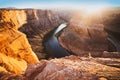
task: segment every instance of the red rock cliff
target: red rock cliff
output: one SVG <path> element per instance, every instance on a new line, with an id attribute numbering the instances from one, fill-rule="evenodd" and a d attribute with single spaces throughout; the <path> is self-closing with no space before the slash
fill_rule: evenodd
<path id="1" fill-rule="evenodd" d="M 29 64 L 38 62 L 38 59 L 34 52 L 33 52 L 29 43 L 27 39 L 26 40 L 26 35 L 18 31 L 18 28 L 22 26 L 25 22 L 26 24 L 26 14 L 24 10 L 0 10 L 0 65 L 1 63 L 0 68 L 0 73 L 1 71 L 14 73 L 18 74 L 23 73 L 23 70 L 24 72 L 26 68 Z"/>

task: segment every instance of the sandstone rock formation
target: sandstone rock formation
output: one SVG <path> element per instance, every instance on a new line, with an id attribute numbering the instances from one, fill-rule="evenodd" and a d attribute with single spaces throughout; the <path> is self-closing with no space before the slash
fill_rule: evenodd
<path id="1" fill-rule="evenodd" d="M 0 75 L 0 80 L 27 80 L 24 76 L 19 74 L 20 75 L 11 73 L 6 72 L 8 73 L 4 72 L 1 72 Z"/>
<path id="2" fill-rule="evenodd" d="M 84 21 L 83 21 L 77 17 L 77 20 L 76 18 L 70 19 L 75 16 L 73 15 L 69 12 L 68 13 L 64 11 L 63 12 L 47 10 L 35 10 L 31 9 L 21 10 L 17 10 L 1 9 L 0 12 L 0 79 L 4 80 L 5 79 L 28 80 L 32 80 L 36 79 L 41 80 L 80 80 L 78 79 L 87 80 L 95 80 L 97 79 L 102 80 L 100 79 L 109 80 L 120 79 L 119 75 L 120 73 L 120 53 L 118 52 L 106 52 L 110 50 L 112 51 L 116 51 L 117 50 L 112 47 L 114 46 L 110 44 L 107 39 L 108 35 L 112 32 L 105 30 L 103 28 L 108 29 L 107 27 L 111 25 L 115 26 L 116 22 L 115 24 L 108 24 L 104 25 L 99 19 L 95 19 L 95 20 L 89 22 L 88 18 L 88 23 Z M 69 24 L 67 28 L 63 30 L 64 31 L 60 34 L 59 39 L 60 45 L 72 54 L 80 56 L 82 56 L 81 58 L 79 57 L 72 56 L 59 59 L 54 59 L 47 61 L 48 60 L 43 60 L 39 63 L 37 63 L 38 59 L 34 53 L 35 52 L 39 58 L 40 59 L 45 58 L 44 52 L 45 53 L 43 44 L 44 36 L 50 31 L 56 27 L 63 22 L 68 22 Z M 114 31 L 117 31 L 117 35 L 116 37 L 119 39 L 119 30 L 115 29 Z M 24 75 L 15 75 L 18 74 L 23 74 L 26 68 L 27 68 L 27 69 Z M 118 21 L 119 24 L 119 19 L 113 18 L 112 20 Z M 113 33 L 113 35 L 116 35 L 116 33 Z M 93 58 L 95 57 L 100 57 L 98 58 Z M 26 66 L 30 65 L 28 68 Z M 82 57 L 85 56 L 86 58 Z M 116 16 L 119 17 L 119 15 Z M 117 27 L 118 29 L 118 24 Z"/>
<path id="3" fill-rule="evenodd" d="M 83 13 L 81 11 L 80 13 L 75 12 L 60 11 L 42 10 L 37 9 L 15 10 L 6 10 L 2 9 L 4 10 L 0 10 L 2 16 L 1 17 L 1 22 L 10 22 L 13 27 L 17 29 L 19 28 L 19 30 L 26 34 L 29 41 L 33 50 L 37 55 L 39 58 L 40 59 L 45 58 L 45 53 L 43 43 L 43 39 L 46 34 L 51 30 L 56 27 L 60 24 L 64 22 L 69 22 L 70 24 L 67 29 L 63 31 L 59 39 L 61 46 L 63 47 L 70 52 L 79 55 L 79 56 L 82 55 L 88 56 L 88 53 L 97 54 L 93 56 L 100 56 L 101 52 L 103 53 L 103 51 L 107 51 L 111 50 L 112 51 L 116 51 L 115 48 L 108 42 L 107 37 L 109 32 L 104 30 L 104 26 L 105 28 L 109 26 L 110 25 L 106 26 L 101 22 L 103 22 L 105 18 L 106 19 L 110 17 L 110 19 L 113 19 L 117 17 L 112 15 L 114 15 L 118 14 L 119 16 L 119 12 L 114 13 L 113 11 L 108 13 L 112 13 L 109 15 L 105 15 L 103 18 L 91 15 L 93 16 L 91 17 L 84 17 L 86 18 L 82 20 L 83 16 L 82 18 Z M 119 38 L 119 34 L 117 32 L 118 36 Z M 5 16 L 8 15 L 9 13 L 9 16 Z M 13 13 L 14 15 L 14 16 L 12 15 Z M 79 16 L 76 16 L 78 15 L 79 13 Z M 89 23 L 90 25 L 87 24 Z M 80 45 L 77 44 L 79 43 Z M 77 15 L 75 14 L 77 13 Z M 118 19 L 117 21 L 119 21 Z M 107 23 L 106 21 L 105 23 Z M 112 46 L 112 48 L 110 47 Z M 85 21 L 86 20 L 88 21 Z M 116 36 L 116 33 L 115 34 Z"/>
<path id="4" fill-rule="evenodd" d="M 59 15 L 59 17 L 57 12 L 53 12 L 46 10 L 36 10 L 30 9 L 22 10 L 12 9 L 14 10 L 6 9 L 0 9 L 0 44 L 0 53 L 1 57 L 0 64 L 1 62 L 0 69 L 1 69 L 0 71 L 9 72 L 19 74 L 23 72 L 26 69 L 27 65 L 38 62 L 38 60 L 36 56 L 33 51 L 39 56 L 39 58 L 43 58 L 45 56 L 43 55 L 39 54 L 43 52 L 43 46 L 42 44 L 43 40 L 42 40 L 44 35 L 51 29 L 55 27 L 66 20 L 67 18 L 66 19 L 61 17 L 61 15 Z M 29 41 L 32 46 L 33 52 L 31 49 L 31 47 L 28 42 L 26 38 L 25 34 L 22 33 L 18 31 L 18 29 L 23 32 L 26 33 L 27 36 Z M 38 43 L 39 41 L 39 45 Z"/>
<path id="5" fill-rule="evenodd" d="M 104 30 L 104 26 L 100 24 L 96 24 L 96 25 L 89 26 L 84 23 L 76 23 L 75 19 L 74 22 L 72 22 L 69 26 L 68 24 L 68 28 L 66 28 L 60 36 L 59 39 L 59 41 L 61 45 L 62 46 L 66 49 L 72 53 L 73 53 L 80 56 L 88 56 L 88 53 L 94 54 L 95 52 L 96 55 L 93 56 L 97 56 L 97 54 L 96 53 L 102 52 L 104 51 L 108 51 L 107 33 Z"/>
<path id="6" fill-rule="evenodd" d="M 90 58 L 80 57 L 70 56 L 68 57 L 67 57 L 59 59 L 52 59 L 48 61 L 44 60 L 40 61 L 42 62 L 37 64 L 31 65 L 29 66 L 26 71 L 24 75 L 25 75 L 25 77 L 29 80 L 102 80 L 100 79 L 105 80 L 119 80 L 120 78 L 120 68 L 116 68 L 120 66 L 120 60 L 118 59 L 108 58 L 104 59 L 106 58 Z M 115 67 L 113 66 L 115 65 L 109 65 L 112 64 L 118 64 L 119 66 Z"/>
<path id="7" fill-rule="evenodd" d="M 24 10 L 16 10 L 4 9 L 0 9 L 0 23 L 4 23 L 9 22 L 11 23 L 11 27 L 15 28 L 13 29 L 18 29 L 20 27 L 24 24 L 26 23 L 26 18 L 27 20 L 26 15 L 26 14 Z"/>
<path id="8" fill-rule="evenodd" d="M 16 27 L 12 25 L 13 24 L 8 21 L 4 22 L 0 22 L 0 72 L 4 71 L 5 72 L 12 72 L 10 73 L 20 74 L 24 72 L 27 67 L 27 65 L 38 62 L 38 59 L 32 50 L 27 40 L 25 35 L 22 33 L 18 31 L 17 31 Z"/>

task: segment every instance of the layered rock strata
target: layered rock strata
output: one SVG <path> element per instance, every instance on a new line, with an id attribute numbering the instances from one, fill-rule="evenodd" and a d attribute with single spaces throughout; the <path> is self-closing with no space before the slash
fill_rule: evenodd
<path id="1" fill-rule="evenodd" d="M 26 35 L 18 31 L 17 29 L 26 22 L 25 19 L 26 21 L 25 12 L 23 10 L 19 11 L 4 10 L 0 10 L 0 21 L 1 19 L 0 24 L 0 72 L 8 72 L 12 73 L 19 74 L 23 73 L 29 64 L 36 63 L 39 61 L 37 57 L 34 52 L 33 52 L 29 43 L 26 37 Z"/>

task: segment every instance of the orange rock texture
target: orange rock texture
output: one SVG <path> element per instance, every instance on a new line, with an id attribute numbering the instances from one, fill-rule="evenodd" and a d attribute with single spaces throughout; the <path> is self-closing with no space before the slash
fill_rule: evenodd
<path id="1" fill-rule="evenodd" d="M 15 11 L 4 10 L 0 10 L 0 73 L 1 71 L 14 73 L 19 74 L 23 73 L 27 67 L 27 65 L 34 63 L 37 63 L 39 61 L 37 57 L 32 50 L 30 45 L 29 44 L 25 34 L 22 33 L 17 30 L 19 27 L 25 23 L 26 23 L 26 15 L 24 11 L 23 10 Z"/>
<path id="2" fill-rule="evenodd" d="M 42 54 L 40 53 L 44 53 L 43 50 L 42 40 L 45 34 L 46 33 L 51 29 L 57 26 L 63 22 L 64 22 L 56 12 L 52 12 L 48 10 L 49 11 L 45 10 L 25 9 L 26 10 L 18 9 L 0 9 L 0 72 L 7 72 L 19 74 L 23 73 L 29 64 L 35 63 L 39 61 L 37 57 L 42 58 L 42 56 L 44 57 L 44 55 L 40 55 Z M 20 31 L 24 32 L 25 34 L 21 33 Z M 35 52 L 37 55 L 37 56 L 33 53 Z M 27 38 L 26 39 L 26 34 L 27 36 Z M 18 29 L 20 30 L 19 32 Z M 29 40 L 29 42 L 27 41 Z M 30 44 L 28 43 L 30 42 Z M 29 45 L 31 44 L 31 46 Z M 33 51 L 31 50 L 33 49 Z M 32 49 L 31 48 L 32 46 Z M 28 40 L 27 39 L 28 38 Z"/>
<path id="3" fill-rule="evenodd" d="M 25 23 L 26 23 L 26 14 L 24 10 L 15 10 L 5 9 L 1 9 L 0 12 L 0 23 L 3 22 L 3 23 L 10 22 L 11 23 L 11 27 L 15 28 L 16 29 L 17 29 Z"/>

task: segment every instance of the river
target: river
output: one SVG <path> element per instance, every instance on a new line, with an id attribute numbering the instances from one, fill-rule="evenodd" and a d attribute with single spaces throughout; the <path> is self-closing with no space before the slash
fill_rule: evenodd
<path id="1" fill-rule="evenodd" d="M 66 50 L 61 47 L 58 40 L 56 35 L 60 32 L 66 27 L 68 26 L 66 25 L 68 24 L 64 23 L 59 26 L 57 28 L 53 33 L 50 37 L 49 35 L 49 37 L 45 43 L 44 44 L 46 49 L 48 53 L 49 54 L 53 57 L 56 58 L 54 57 L 58 58 L 66 56 L 69 56 L 70 55 Z M 49 33 L 48 32 L 48 34 L 49 34 Z"/>

